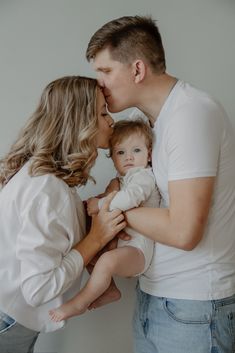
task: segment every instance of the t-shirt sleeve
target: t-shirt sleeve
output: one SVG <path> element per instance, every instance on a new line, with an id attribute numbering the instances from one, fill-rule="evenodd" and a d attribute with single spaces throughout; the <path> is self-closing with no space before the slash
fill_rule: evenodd
<path id="1" fill-rule="evenodd" d="M 177 112 L 172 119 L 167 131 L 167 142 L 166 147 L 169 158 L 168 163 L 169 169 L 168 180 L 177 180 L 189 178 L 215 176 L 217 172 L 217 167 L 220 151 L 221 138 L 223 133 L 218 111 L 213 105 L 201 105 L 201 106 L 190 104 Z"/>

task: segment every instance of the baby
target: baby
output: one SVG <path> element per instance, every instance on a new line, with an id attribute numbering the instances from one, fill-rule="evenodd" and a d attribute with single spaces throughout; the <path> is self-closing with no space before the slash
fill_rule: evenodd
<path id="1" fill-rule="evenodd" d="M 155 179 L 150 166 L 149 167 L 153 138 L 152 131 L 149 125 L 141 119 L 136 120 L 122 120 L 116 123 L 114 127 L 114 131 L 110 143 L 110 155 L 117 171 L 120 184 L 120 189 L 114 197 L 110 204 L 110 211 L 114 209 L 118 209 L 125 211 L 135 207 L 143 206 L 148 207 L 159 207 L 160 197 L 155 183 Z M 84 288 L 72 299 L 58 308 L 50 311 L 49 313 L 52 320 L 59 321 L 85 312 L 91 304 L 95 300 L 104 293 L 109 286 L 114 275 L 125 277 L 130 277 L 139 275 L 145 272 L 149 265 L 153 254 L 154 242 L 148 238 L 128 227 L 124 230 L 131 236 L 130 240 L 126 241 L 119 239 L 117 248 L 104 253 L 98 258 L 90 277 Z M 88 205 L 88 214 L 91 215 L 98 212 L 105 198 L 92 198 L 87 201 Z"/>

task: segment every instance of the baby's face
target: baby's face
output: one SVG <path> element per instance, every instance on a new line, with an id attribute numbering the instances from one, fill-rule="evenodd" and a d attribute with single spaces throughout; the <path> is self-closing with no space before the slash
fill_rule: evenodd
<path id="1" fill-rule="evenodd" d="M 126 174 L 129 169 L 135 167 L 147 167 L 148 163 L 150 159 L 150 153 L 146 145 L 145 137 L 137 133 L 131 135 L 126 139 L 120 142 L 122 143 L 116 144 L 113 148 L 112 155 L 112 159 L 117 170 L 122 176 Z"/>

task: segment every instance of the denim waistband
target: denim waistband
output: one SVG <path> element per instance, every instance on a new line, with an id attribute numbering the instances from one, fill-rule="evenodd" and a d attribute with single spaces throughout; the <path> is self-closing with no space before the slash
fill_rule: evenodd
<path id="1" fill-rule="evenodd" d="M 15 321 L 14 319 L 5 313 L 0 310 L 0 319 L 9 325 L 13 324 Z"/>
<path id="2" fill-rule="evenodd" d="M 235 294 L 229 297 L 224 298 L 215 300 L 212 300 L 212 305 L 215 307 L 213 308 L 217 308 L 228 305 L 235 303 Z"/>

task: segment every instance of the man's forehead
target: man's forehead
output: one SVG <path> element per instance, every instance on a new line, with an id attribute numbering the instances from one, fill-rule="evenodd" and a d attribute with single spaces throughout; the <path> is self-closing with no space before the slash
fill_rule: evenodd
<path id="1" fill-rule="evenodd" d="M 112 60 L 111 59 L 109 51 L 106 49 L 99 51 L 94 58 L 92 64 L 93 62 L 93 66 L 96 70 L 100 70 L 105 69 L 109 66 L 110 66 Z"/>

